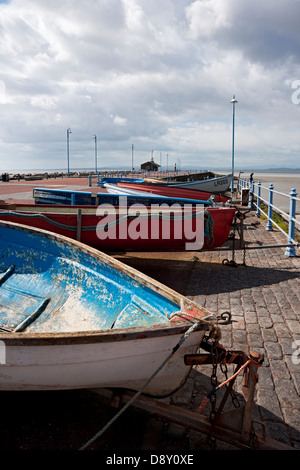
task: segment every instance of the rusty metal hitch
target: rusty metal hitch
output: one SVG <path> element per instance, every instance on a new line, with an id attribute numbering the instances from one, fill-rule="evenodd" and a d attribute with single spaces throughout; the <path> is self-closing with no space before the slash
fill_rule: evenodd
<path id="1" fill-rule="evenodd" d="M 264 360 L 264 356 L 255 352 L 250 352 L 249 356 L 243 350 L 234 350 L 226 349 L 220 344 L 209 340 L 206 336 L 203 340 L 199 347 L 210 354 L 189 354 L 185 355 L 184 360 L 186 365 L 193 365 L 208 364 L 212 363 L 211 352 L 214 347 L 214 349 L 217 363 L 221 363 L 234 364 L 241 365 L 250 359 L 260 367 Z"/>

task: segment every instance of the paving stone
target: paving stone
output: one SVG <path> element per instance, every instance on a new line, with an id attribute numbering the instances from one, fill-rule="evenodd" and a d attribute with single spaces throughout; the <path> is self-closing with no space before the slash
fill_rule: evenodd
<path id="1" fill-rule="evenodd" d="M 279 338 L 286 337 L 290 337 L 290 329 L 284 324 L 276 324 L 274 325 L 274 329 L 276 333 L 276 334 Z"/>
<path id="2" fill-rule="evenodd" d="M 258 382 L 259 386 L 259 390 L 273 390 L 274 388 L 274 383 L 270 367 L 268 366 L 264 363 L 262 367 L 258 369 L 258 374 L 259 380 Z"/>
<path id="3" fill-rule="evenodd" d="M 287 322 L 286 322 L 289 328 L 293 335 L 299 335 L 300 333 L 300 323 L 299 321 L 287 320 Z"/>
<path id="4" fill-rule="evenodd" d="M 286 408 L 286 407 L 282 410 L 285 421 L 289 426 L 289 433 L 291 434 L 291 438 L 298 442 L 299 445 L 300 443 L 300 431 L 299 433 L 300 425 L 300 416 L 299 409 L 295 408 Z"/>
<path id="5" fill-rule="evenodd" d="M 286 362 L 282 360 L 270 359 L 270 366 L 272 373 L 272 377 L 276 376 L 276 378 L 281 379 L 288 380 L 292 379 L 288 368 Z"/>
<path id="6" fill-rule="evenodd" d="M 251 311 L 246 311 L 245 314 L 245 320 L 247 324 L 256 323 L 258 322 L 257 316 L 255 312 L 253 311 L 249 312 Z"/>
<path id="7" fill-rule="evenodd" d="M 262 337 L 264 341 L 277 342 L 278 340 L 276 333 L 273 329 L 269 329 L 263 328 L 261 329 Z"/>
<path id="8" fill-rule="evenodd" d="M 282 408 L 299 408 L 299 397 L 297 393 L 292 380 L 285 380 L 275 376 L 274 381 L 276 391 L 280 404 Z"/>
<path id="9" fill-rule="evenodd" d="M 288 309 L 282 309 L 283 314 L 284 318 L 288 321 L 288 320 L 293 321 L 297 321 L 298 316 L 297 315 L 292 308 Z"/>
<path id="10" fill-rule="evenodd" d="M 272 314 L 270 311 L 270 317 L 272 321 L 274 324 L 279 323 L 284 323 L 284 319 L 282 315 L 283 314 Z"/>
<path id="11" fill-rule="evenodd" d="M 270 341 L 265 341 L 264 344 L 265 349 L 268 356 L 269 360 L 274 359 L 282 359 L 283 355 L 281 347 L 279 343 L 275 343 Z"/>
<path id="12" fill-rule="evenodd" d="M 292 379 L 297 393 L 300 398 L 300 373 L 293 373 L 292 371 Z"/>
<path id="13" fill-rule="evenodd" d="M 284 418 L 283 417 L 281 410 L 280 404 L 276 394 L 274 390 L 270 389 L 266 390 L 258 390 L 257 397 L 257 402 L 260 407 L 260 414 L 264 424 L 266 420 L 272 420 L 277 422 Z"/>
<path id="14" fill-rule="evenodd" d="M 232 320 L 232 327 L 233 329 L 244 330 L 245 328 L 245 321 L 243 317 L 234 317 Z"/>
<path id="15" fill-rule="evenodd" d="M 284 354 L 285 355 L 290 356 L 293 354 L 294 350 L 292 346 L 293 344 L 293 339 L 290 335 L 290 337 L 280 337 L 278 338 L 278 342 L 279 342 L 281 347 Z"/>
<path id="16" fill-rule="evenodd" d="M 247 323 L 247 330 L 249 333 L 253 333 L 260 334 L 261 332 L 261 328 L 259 324 L 257 323 Z"/>
<path id="17" fill-rule="evenodd" d="M 250 348 L 252 351 L 256 351 L 258 348 L 262 348 L 264 343 L 262 338 L 261 335 L 259 335 L 255 333 L 250 333 L 248 336 L 248 340 Z"/>
<path id="18" fill-rule="evenodd" d="M 268 311 L 267 307 L 257 307 L 256 305 L 256 310 L 258 318 L 267 317 L 269 318 L 270 316 L 269 309 Z"/>

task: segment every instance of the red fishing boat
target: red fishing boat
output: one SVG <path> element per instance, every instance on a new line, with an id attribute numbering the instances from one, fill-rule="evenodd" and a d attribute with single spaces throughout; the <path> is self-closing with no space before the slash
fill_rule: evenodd
<path id="1" fill-rule="evenodd" d="M 226 203 L 229 199 L 229 198 L 223 195 L 213 193 L 205 191 L 166 186 L 154 183 L 153 184 L 149 183 L 137 183 L 123 182 L 121 181 L 116 184 L 123 188 L 146 192 L 163 196 L 170 197 L 182 198 L 198 200 L 209 200 L 210 196 L 215 196 L 215 201 L 219 203 L 220 202 Z"/>
<path id="2" fill-rule="evenodd" d="M 202 207 L 202 209 L 191 208 L 188 212 L 179 207 L 176 212 L 164 209 L 156 213 L 151 211 L 151 207 L 134 208 L 130 207 L 116 207 L 105 213 L 104 206 L 80 206 L 24 204 L 18 204 L 12 209 L 0 209 L 0 220 L 22 224 L 46 230 L 78 240 L 90 246 L 106 252 L 143 251 L 179 251 L 190 250 L 195 251 L 211 249 L 222 246 L 227 240 L 236 210 L 234 207 Z"/>

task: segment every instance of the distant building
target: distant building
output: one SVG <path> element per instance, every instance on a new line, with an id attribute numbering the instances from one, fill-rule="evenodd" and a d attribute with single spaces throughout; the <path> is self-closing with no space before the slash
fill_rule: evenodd
<path id="1" fill-rule="evenodd" d="M 151 161 L 146 162 L 142 164 L 141 165 L 141 170 L 152 171 L 158 171 L 158 168 L 161 166 L 157 164 L 152 160 L 154 159 L 151 159 Z"/>

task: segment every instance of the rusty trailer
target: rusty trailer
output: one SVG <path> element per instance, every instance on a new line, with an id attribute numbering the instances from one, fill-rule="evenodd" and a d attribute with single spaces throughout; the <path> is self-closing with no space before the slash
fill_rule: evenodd
<path id="1" fill-rule="evenodd" d="M 163 400 L 122 389 L 99 389 L 93 391 L 109 401 L 110 406 L 117 407 L 118 411 L 111 421 L 78 450 L 86 450 L 95 442 L 126 409 L 133 406 L 154 416 L 177 424 L 205 435 L 212 451 L 216 448 L 217 441 L 221 441 L 243 450 L 294 450 L 293 448 L 281 442 L 266 437 L 264 424 L 253 419 L 253 409 L 256 386 L 258 379 L 258 369 L 263 365 L 264 356 L 253 352 L 248 355 L 244 351 L 227 350 L 220 344 L 205 337 L 200 348 L 201 353 L 185 355 L 184 361 L 187 366 L 200 366 L 211 364 L 213 372 L 211 377 L 212 388 L 195 412 L 169 403 Z M 224 408 L 230 394 L 233 394 L 233 386 L 239 374 L 243 374 L 242 387 L 243 404 L 225 411 Z M 232 376 L 228 378 L 221 383 L 217 385 L 216 368 L 218 366 L 225 368 L 229 365 L 235 366 L 235 370 Z M 217 400 L 216 396 L 219 390 L 224 387 L 225 391 L 218 407 L 216 406 Z M 208 416 L 203 415 L 203 410 L 210 405 L 211 409 Z M 260 426 L 262 430 L 260 434 L 254 429 Z"/>

